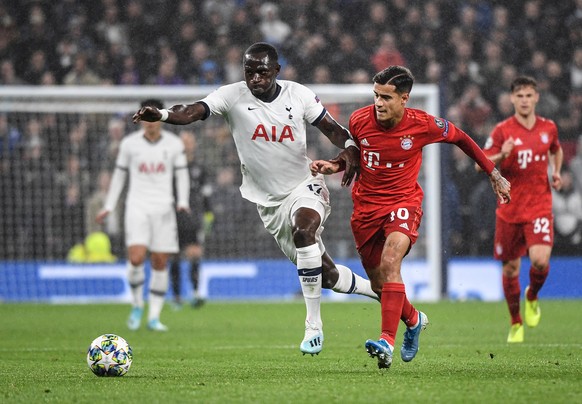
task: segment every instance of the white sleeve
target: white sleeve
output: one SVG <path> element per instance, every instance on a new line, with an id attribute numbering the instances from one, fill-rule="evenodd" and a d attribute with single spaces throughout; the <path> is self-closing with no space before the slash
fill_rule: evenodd
<path id="1" fill-rule="evenodd" d="M 175 174 L 176 176 L 177 202 L 177 207 L 182 208 L 189 208 L 189 200 L 190 188 L 188 171 L 186 167 L 177 169 Z"/>
<path id="2" fill-rule="evenodd" d="M 123 189 L 127 177 L 127 173 L 126 169 L 116 167 L 113 174 L 105 203 L 104 210 L 111 212 L 115 209 L 120 195 Z"/>
<path id="3" fill-rule="evenodd" d="M 175 168 L 176 187 L 177 197 L 177 207 L 182 208 L 189 208 L 190 180 L 189 176 L 189 172 L 183 144 L 182 143 L 179 151 L 176 155 L 174 166 Z"/>
<path id="4" fill-rule="evenodd" d="M 307 87 L 303 85 L 297 83 L 297 94 L 299 94 L 305 106 L 305 119 L 308 123 L 313 125 L 314 123 L 319 121 L 325 114 L 326 110 L 315 93 Z"/>
<path id="5" fill-rule="evenodd" d="M 123 190 L 128 173 L 129 161 L 129 156 L 127 152 L 127 138 L 121 142 L 117 158 L 116 159 L 116 166 L 114 170 L 107 196 L 105 203 L 104 209 L 111 212 L 115 209 L 119 198 Z"/>
<path id="6" fill-rule="evenodd" d="M 209 94 L 203 99 L 201 101 L 205 103 L 209 107 L 211 115 L 224 115 L 231 109 L 232 104 L 238 100 L 241 92 L 239 83 L 235 83 L 233 84 L 227 85 L 220 87 Z"/>

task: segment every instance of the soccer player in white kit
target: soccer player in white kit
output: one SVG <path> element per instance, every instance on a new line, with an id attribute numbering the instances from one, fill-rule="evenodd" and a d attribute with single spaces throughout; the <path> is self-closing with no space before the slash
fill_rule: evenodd
<path id="1" fill-rule="evenodd" d="M 167 327 L 159 321 L 169 283 L 169 275 L 167 264 L 169 256 L 179 251 L 176 217 L 176 210 L 189 211 L 189 179 L 183 141 L 175 134 L 161 129 L 161 122 L 151 122 L 143 121 L 141 129 L 126 136 L 121 142 L 116 164 L 105 205 L 95 220 L 102 222 L 109 213 L 115 209 L 126 180 L 129 174 L 129 184 L 125 209 L 125 238 L 128 254 L 128 281 L 131 287 L 132 301 L 132 308 L 127 324 L 131 330 L 137 330 L 140 326 L 144 305 L 145 261 L 149 249 L 152 269 L 149 284 L 148 307 L 148 329 L 156 331 L 167 331 Z M 141 102 L 142 107 L 164 108 L 160 100 L 151 99 Z M 174 177 L 176 177 L 177 200 L 175 203 L 173 190 Z"/>
<path id="2" fill-rule="evenodd" d="M 221 115 L 229 125 L 239 156 L 243 178 L 240 190 L 244 198 L 255 203 L 265 227 L 274 237 L 282 251 L 297 267 L 299 279 L 306 305 L 305 335 L 300 345 L 301 352 L 313 355 L 322 351 L 323 327 L 320 310 L 321 287 L 344 293 L 358 293 L 378 300 L 378 295 L 373 292 L 369 281 L 355 274 L 347 267 L 335 264 L 326 252 L 321 237 L 324 223 L 330 212 L 329 193 L 322 175 L 312 176 L 309 167 L 310 161 L 306 153 L 306 122 L 315 126 L 341 150 L 337 158 L 346 168 L 341 185 L 348 186 L 359 169 L 358 152 L 348 131 L 333 119 L 312 91 L 299 83 L 276 79 L 280 69 L 277 50 L 271 45 L 263 42 L 254 44 L 245 51 L 243 59 L 244 81 L 220 87 L 203 99 L 188 105 L 175 105 L 168 109 L 144 107 L 134 115 L 133 121 L 163 121 L 173 124 L 184 125 L 216 115 Z"/>

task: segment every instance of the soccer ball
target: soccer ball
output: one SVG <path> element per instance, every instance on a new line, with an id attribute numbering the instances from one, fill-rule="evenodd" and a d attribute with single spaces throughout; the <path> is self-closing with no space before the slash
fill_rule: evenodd
<path id="1" fill-rule="evenodd" d="M 127 373 L 132 363 L 133 356 L 131 347 L 124 338 L 114 334 L 103 334 L 93 340 L 89 347 L 87 354 L 87 362 L 89 367 L 94 374 L 98 376 L 122 376 Z"/>

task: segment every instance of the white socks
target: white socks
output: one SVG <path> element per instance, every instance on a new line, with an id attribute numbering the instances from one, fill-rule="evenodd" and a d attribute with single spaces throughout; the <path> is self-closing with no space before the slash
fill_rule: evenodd
<path id="1" fill-rule="evenodd" d="M 339 273 L 339 277 L 337 282 L 332 289 L 334 291 L 339 293 L 356 294 L 367 296 L 376 300 L 380 300 L 377 294 L 373 292 L 370 281 L 354 273 L 346 266 L 336 264 Z"/>
<path id="2" fill-rule="evenodd" d="M 297 248 L 297 268 L 299 279 L 306 305 L 307 312 L 306 319 L 306 326 L 308 325 L 322 329 L 322 324 L 320 308 L 322 284 L 322 262 L 321 253 L 318 245 L 314 244 L 306 247 Z"/>
<path id="3" fill-rule="evenodd" d="M 149 304 L 148 321 L 155 319 L 159 319 L 164 303 L 169 284 L 169 272 L 167 269 L 161 270 L 156 270 L 152 268 L 149 289 Z"/>
<path id="4" fill-rule="evenodd" d="M 145 278 L 145 272 L 143 264 L 137 266 L 133 266 L 128 260 L 127 265 L 127 277 L 129 285 L 131 290 L 132 306 L 142 308 L 144 307 L 144 301 L 143 294 Z"/>

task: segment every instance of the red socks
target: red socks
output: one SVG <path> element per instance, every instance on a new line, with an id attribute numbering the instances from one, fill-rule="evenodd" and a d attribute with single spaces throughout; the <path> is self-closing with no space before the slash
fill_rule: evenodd
<path id="1" fill-rule="evenodd" d="M 406 302 L 412 307 L 406 298 L 405 289 L 405 285 L 401 283 L 384 283 L 381 296 L 382 332 L 380 338 L 385 339 L 393 347 L 395 343 L 395 339 L 400 319 L 403 314 L 403 308 Z"/>
<path id="2" fill-rule="evenodd" d="M 503 275 L 502 277 L 502 281 L 505 298 L 507 302 L 508 307 L 511 318 L 511 324 L 523 323 L 520 313 L 520 288 L 519 277 L 510 278 Z"/>
<path id="3" fill-rule="evenodd" d="M 537 300 L 537 296 L 539 291 L 544 284 L 549 272 L 549 266 L 543 271 L 539 271 L 530 266 L 529 274 L 530 282 L 527 297 L 527 299 L 531 301 L 533 300 Z"/>
<path id="4" fill-rule="evenodd" d="M 405 295 L 404 303 L 403 304 L 402 311 L 400 319 L 405 323 L 407 327 L 411 328 L 415 326 L 418 322 L 419 318 L 419 313 L 417 309 L 411 304 Z"/>

